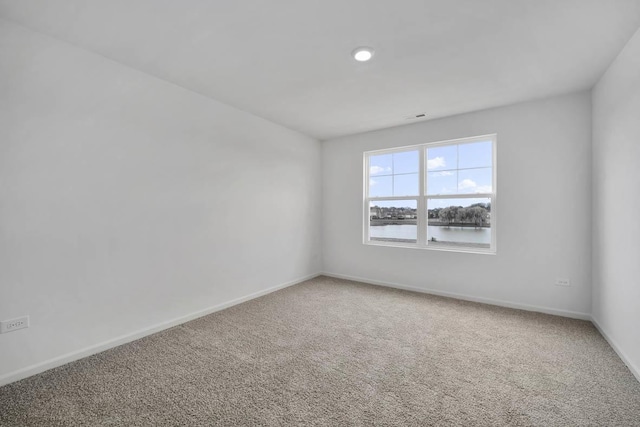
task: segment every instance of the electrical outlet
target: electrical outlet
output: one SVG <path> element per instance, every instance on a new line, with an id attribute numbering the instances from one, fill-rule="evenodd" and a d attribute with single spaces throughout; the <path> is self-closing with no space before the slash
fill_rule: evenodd
<path id="1" fill-rule="evenodd" d="M 566 278 L 556 278 L 555 283 L 556 286 L 563 286 L 567 287 L 571 286 L 570 279 Z"/>
<path id="2" fill-rule="evenodd" d="M 29 326 L 29 316 L 24 316 L 6 321 L 0 321 L 0 333 L 6 333 L 14 331 L 19 329 L 28 328 Z"/>

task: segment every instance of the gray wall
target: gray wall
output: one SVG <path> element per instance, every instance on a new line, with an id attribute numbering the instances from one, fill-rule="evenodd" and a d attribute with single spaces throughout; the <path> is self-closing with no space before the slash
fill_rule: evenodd
<path id="1" fill-rule="evenodd" d="M 588 318 L 591 308 L 591 213 L 591 108 L 589 91 L 575 94 L 461 115 L 327 141 L 323 143 L 323 163 L 324 271 L 333 275 L 420 289 L 440 293 L 579 317 Z M 497 255 L 490 255 L 362 245 L 363 151 L 481 135 L 497 132 Z M 572 287 L 559 287 L 554 285 L 555 278 L 571 278 Z"/>
<path id="2" fill-rule="evenodd" d="M 0 335 L 0 383 L 31 373 L 118 339 L 206 309 L 320 272 L 321 268 L 320 219 L 320 142 L 87 52 L 0 20 L 0 219 L 0 312 L 3 320 L 27 314 L 31 316 L 31 328 Z"/>
<path id="3" fill-rule="evenodd" d="M 594 238 L 593 265 L 593 317 L 595 321 L 640 380 L 640 222 L 638 216 L 640 212 L 640 29 L 630 41 L 595 87 L 593 91 L 593 234 Z"/>

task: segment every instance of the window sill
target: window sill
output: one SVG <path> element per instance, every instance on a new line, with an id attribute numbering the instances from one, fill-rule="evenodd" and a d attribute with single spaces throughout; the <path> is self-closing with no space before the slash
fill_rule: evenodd
<path id="1" fill-rule="evenodd" d="M 466 246 L 438 247 L 434 245 L 418 245 L 414 243 L 389 242 L 366 241 L 362 243 L 366 246 L 374 246 L 387 247 L 402 248 L 423 250 L 448 252 L 468 253 L 486 255 L 496 255 L 496 250 L 489 248 L 479 248 Z"/>

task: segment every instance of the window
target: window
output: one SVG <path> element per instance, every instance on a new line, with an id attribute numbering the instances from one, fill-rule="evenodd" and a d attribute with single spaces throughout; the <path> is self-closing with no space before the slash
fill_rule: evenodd
<path id="1" fill-rule="evenodd" d="M 364 218 L 364 244 L 418 247 L 422 248 L 496 253 L 496 161 L 496 135 L 482 136 L 364 153 L 365 171 Z"/>

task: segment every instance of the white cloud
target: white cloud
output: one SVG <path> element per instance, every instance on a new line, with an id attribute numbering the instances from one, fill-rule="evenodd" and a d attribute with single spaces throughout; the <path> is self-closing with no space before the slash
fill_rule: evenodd
<path id="1" fill-rule="evenodd" d="M 493 188 L 489 185 L 478 186 L 476 182 L 470 179 L 463 179 L 459 184 L 459 190 L 474 190 L 471 192 L 478 193 L 491 193 Z"/>
<path id="2" fill-rule="evenodd" d="M 459 183 L 459 189 L 463 189 L 476 188 L 477 186 L 476 182 L 470 179 L 465 179 L 460 182 Z"/>
<path id="3" fill-rule="evenodd" d="M 491 193 L 492 191 L 492 187 L 490 186 L 478 186 L 476 189 L 476 193 Z"/>
<path id="4" fill-rule="evenodd" d="M 390 173 L 391 171 L 391 167 L 386 167 L 386 168 L 378 166 L 371 166 L 370 169 L 370 175 L 372 175 L 379 174 L 383 172 L 387 172 Z"/>
<path id="5" fill-rule="evenodd" d="M 442 157 L 435 157 L 435 158 L 427 160 L 427 167 L 428 169 L 432 169 L 440 167 L 445 167 L 446 165 L 445 159 Z"/>
<path id="6" fill-rule="evenodd" d="M 372 186 L 374 186 L 378 183 L 373 179 L 370 179 L 369 184 L 370 188 Z"/>
<path id="7" fill-rule="evenodd" d="M 449 176 L 453 175 L 453 172 L 447 171 L 440 171 L 438 172 L 431 172 L 432 176 Z"/>

